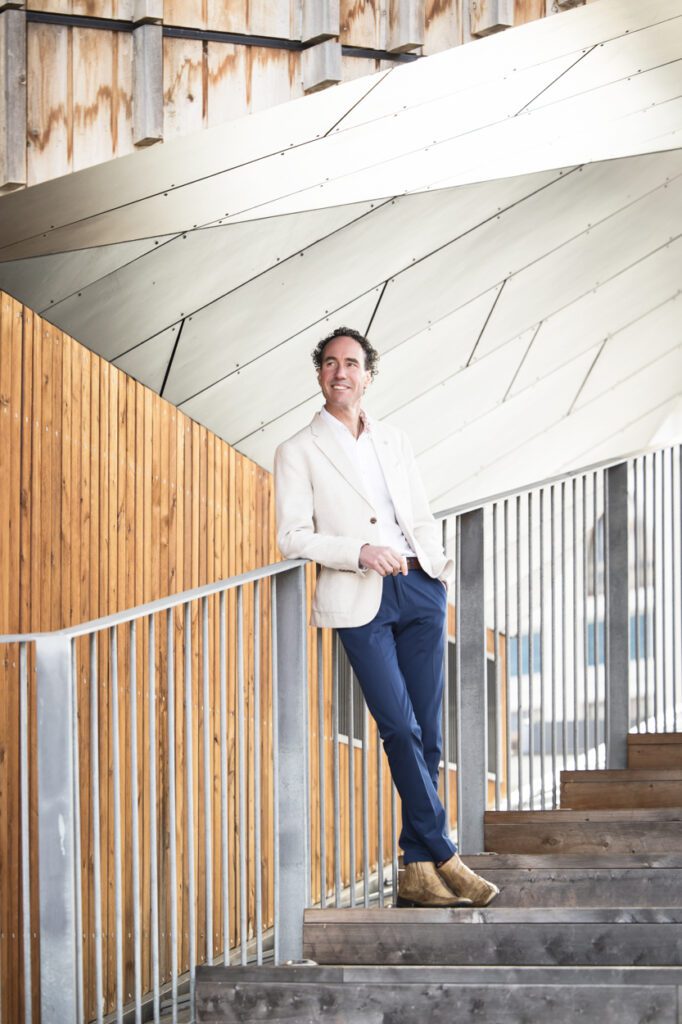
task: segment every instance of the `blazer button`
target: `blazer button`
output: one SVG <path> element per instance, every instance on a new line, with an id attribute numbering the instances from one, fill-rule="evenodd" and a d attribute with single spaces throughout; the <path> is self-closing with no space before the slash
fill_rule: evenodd
<path id="1" fill-rule="evenodd" d="M 369 520 L 371 524 L 376 524 L 377 522 L 377 518 L 375 517 L 371 517 L 370 520 Z"/>

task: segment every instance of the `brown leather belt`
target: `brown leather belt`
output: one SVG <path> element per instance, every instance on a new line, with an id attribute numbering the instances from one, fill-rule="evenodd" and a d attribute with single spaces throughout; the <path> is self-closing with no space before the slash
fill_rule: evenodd
<path id="1" fill-rule="evenodd" d="M 416 556 L 410 556 L 406 558 L 408 570 L 422 569 L 419 560 Z"/>

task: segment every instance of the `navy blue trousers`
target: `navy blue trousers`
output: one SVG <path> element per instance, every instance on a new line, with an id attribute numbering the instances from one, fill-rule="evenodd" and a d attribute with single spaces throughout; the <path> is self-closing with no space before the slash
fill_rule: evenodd
<path id="1" fill-rule="evenodd" d="M 337 629 L 372 716 L 377 723 L 394 781 L 402 802 L 402 830 L 398 842 L 404 853 L 404 862 L 448 860 L 457 849 L 446 833 L 445 812 L 437 791 L 441 750 L 441 705 L 444 680 L 444 632 L 447 597 L 443 584 L 419 568 L 402 575 L 384 577 L 381 603 L 375 618 L 364 626 Z"/>

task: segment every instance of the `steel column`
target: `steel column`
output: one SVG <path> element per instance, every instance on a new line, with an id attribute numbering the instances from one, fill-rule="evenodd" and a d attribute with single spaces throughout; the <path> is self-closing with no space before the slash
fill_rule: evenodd
<path id="1" fill-rule="evenodd" d="M 279 782 L 276 794 L 279 816 L 279 885 L 276 897 L 275 913 L 279 923 L 279 951 L 281 962 L 302 958 L 303 912 L 310 899 L 310 862 L 308 792 L 308 710 L 306 645 L 305 570 L 300 567 L 280 576 L 277 582 L 277 668 L 278 688 L 276 713 L 278 726 Z"/>
<path id="2" fill-rule="evenodd" d="M 458 714 L 461 725 L 457 769 L 461 776 L 461 833 L 458 839 L 460 853 L 476 854 L 484 851 L 484 817 L 487 793 L 486 653 L 484 609 L 484 515 L 483 508 L 464 513 L 461 517 L 460 576 L 460 632 L 457 637 L 460 670 L 457 675 L 458 697 Z"/>
<path id="3" fill-rule="evenodd" d="M 73 718 L 71 644 L 70 637 L 50 636 L 36 641 L 37 687 L 38 785 L 40 967 L 41 1020 L 75 1024 L 78 1018 L 75 864 L 75 838 L 73 773 L 75 752 L 73 748 Z"/>
<path id="4" fill-rule="evenodd" d="M 605 582 L 606 612 L 606 731 L 607 769 L 623 769 L 627 767 L 627 738 L 629 719 L 628 564 L 628 463 L 621 463 L 606 470 L 605 507 Z"/>

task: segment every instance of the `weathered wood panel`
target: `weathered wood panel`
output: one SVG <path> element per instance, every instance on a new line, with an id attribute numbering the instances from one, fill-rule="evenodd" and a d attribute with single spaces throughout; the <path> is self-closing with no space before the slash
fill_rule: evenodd
<path id="1" fill-rule="evenodd" d="M 304 956 L 320 964 L 415 965 L 487 965 L 512 966 L 531 965 L 562 966 L 582 965 L 603 966 L 635 965 L 644 966 L 678 966 L 682 958 L 682 908 L 571 908 L 565 907 L 497 908 L 489 907 L 407 911 L 399 909 L 307 910 L 304 917 Z"/>
<path id="2" fill-rule="evenodd" d="M 642 734 L 632 734 L 628 736 L 628 768 L 635 769 L 682 769 L 682 733 Z"/>
<path id="3" fill-rule="evenodd" d="M 583 811 L 564 810 L 528 812 L 485 812 L 485 850 L 501 853 L 593 854 L 599 851 L 613 853 L 638 853 L 645 854 L 682 852 L 682 809 L 639 809 L 635 810 L 605 810 Z"/>
<path id="4" fill-rule="evenodd" d="M 624 769 L 616 770 L 562 771 L 560 775 L 560 802 L 562 807 L 577 809 L 603 808 L 670 807 L 682 807 L 682 771 L 647 769 Z"/>
<path id="5" fill-rule="evenodd" d="M 197 1024 L 249 1024 L 253 1021 L 272 1019 L 273 1008 L 289 1024 L 306 1024 L 310 1021 L 335 1022 L 342 1020 L 355 1024 L 374 1019 L 400 1020 L 402 1024 L 469 1024 L 471 1020 L 512 1021 L 551 1021 L 555 1024 L 571 1024 L 576 1018 L 610 1024 L 635 1024 L 648 1019 L 661 1024 L 677 1024 L 677 981 L 653 969 L 640 968 L 636 982 L 624 985 L 622 977 L 606 980 L 604 968 L 599 978 L 585 978 L 589 968 L 581 968 L 579 976 L 566 977 L 549 968 L 541 981 L 537 976 L 542 968 L 533 968 L 524 976 L 521 969 L 509 969 L 506 977 L 500 977 L 500 969 L 491 968 L 459 978 L 454 973 L 465 975 L 465 969 L 451 968 L 363 968 L 347 979 L 333 967 L 317 967 L 306 977 L 290 974 L 291 968 L 282 967 L 276 975 L 261 967 L 259 977 L 248 977 L 244 969 L 230 968 L 226 971 L 220 968 L 202 969 L 197 986 Z M 384 976 L 390 970 L 390 981 Z"/>
<path id="6" fill-rule="evenodd" d="M 377 49 L 385 49 L 387 34 L 388 0 L 340 0 L 340 37 L 342 43 L 353 46 Z"/>

